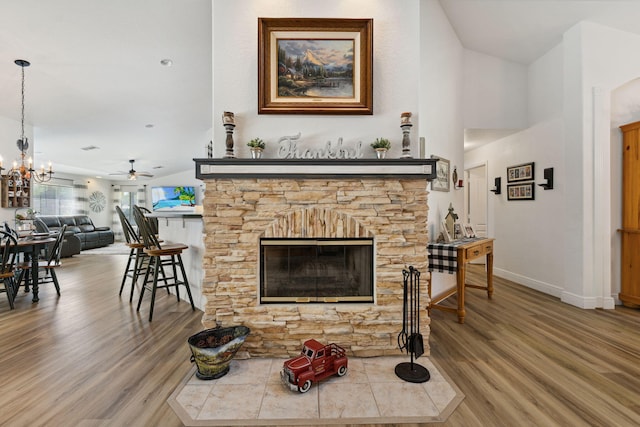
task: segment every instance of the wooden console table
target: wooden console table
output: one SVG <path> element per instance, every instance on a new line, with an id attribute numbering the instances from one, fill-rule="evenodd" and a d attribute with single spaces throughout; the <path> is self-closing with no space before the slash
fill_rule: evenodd
<path id="1" fill-rule="evenodd" d="M 489 300 L 493 296 L 493 238 L 469 238 L 447 243 L 432 243 L 428 244 L 429 272 L 446 272 L 451 274 L 456 273 L 456 286 L 432 297 L 431 292 L 431 280 L 429 280 L 428 289 L 430 300 L 428 307 L 429 313 L 432 308 L 450 312 L 457 313 L 459 323 L 463 324 L 466 313 L 465 308 L 465 288 L 474 288 L 486 290 Z M 470 261 L 486 255 L 486 286 L 466 284 L 466 264 Z M 457 294 L 457 308 L 438 305 L 453 294 Z"/>

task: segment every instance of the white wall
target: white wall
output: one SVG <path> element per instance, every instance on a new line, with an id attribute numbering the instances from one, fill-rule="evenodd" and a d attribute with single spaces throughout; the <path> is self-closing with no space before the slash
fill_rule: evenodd
<path id="1" fill-rule="evenodd" d="M 640 50 L 640 36 L 616 30 L 597 24 L 581 22 L 565 33 L 563 42 L 565 49 L 565 91 L 564 96 L 567 154 L 573 156 L 573 162 L 567 162 L 567 185 L 580 189 L 565 205 L 568 217 L 572 219 L 572 225 L 566 227 L 566 232 L 578 236 L 567 249 L 567 263 L 570 267 L 566 274 L 563 300 L 582 307 L 612 306 L 616 287 L 614 270 L 616 262 L 612 257 L 612 247 L 619 245 L 619 238 L 612 226 L 612 219 L 619 207 L 612 207 L 611 191 L 621 191 L 613 187 L 611 155 L 611 91 L 640 75 L 640 58 L 628 53 Z"/>
<path id="2" fill-rule="evenodd" d="M 527 66 L 470 50 L 464 50 L 463 85 L 464 101 L 463 105 L 464 117 L 464 129 L 524 129 L 527 124 Z"/>
<path id="3" fill-rule="evenodd" d="M 528 104 L 527 110 L 528 114 L 528 125 L 533 125 L 552 118 L 561 116 L 563 112 L 563 68 L 564 50 L 562 44 L 560 43 L 535 61 L 531 63 L 527 70 L 528 80 L 527 78 L 528 88 L 526 97 Z"/>
<path id="4" fill-rule="evenodd" d="M 563 124 L 562 118 L 555 118 L 538 124 L 495 142 L 468 152 L 465 156 L 465 164 L 476 164 L 487 161 L 487 176 L 491 183 L 495 177 L 502 176 L 502 195 L 489 194 L 488 205 L 488 225 L 492 235 L 496 240 L 495 244 L 494 271 L 497 276 L 503 277 L 555 296 L 560 298 L 564 281 L 564 251 L 563 228 L 565 223 L 564 212 L 561 207 L 567 191 L 563 178 L 564 173 Z M 535 201 L 507 201 L 506 167 L 529 162 L 535 162 L 535 182 L 542 183 L 542 172 L 544 168 L 553 167 L 556 181 L 553 190 L 546 191 L 537 185 L 535 189 Z"/>
<path id="5" fill-rule="evenodd" d="M 413 152 L 417 154 L 419 149 L 418 89 L 420 81 L 420 17 L 418 0 L 404 0 L 401 6 L 395 0 L 323 0 L 245 0 L 241 1 L 214 1 L 213 6 L 213 95 L 214 157 L 223 157 L 225 136 L 221 118 L 224 111 L 235 112 L 236 126 L 234 136 L 237 157 L 250 157 L 246 142 L 258 136 L 267 142 L 265 157 L 277 157 L 275 143 L 282 136 L 301 133 L 305 145 L 316 146 L 342 137 L 346 146 L 362 140 L 368 157 L 375 157 L 368 144 L 378 137 L 385 137 L 391 140 L 392 146 L 389 156 L 399 157 L 401 150 L 400 114 L 406 110 L 415 113 L 412 135 Z M 257 17 L 303 17 L 360 18 L 373 18 L 374 48 L 373 84 L 374 88 L 374 116 L 257 115 L 257 46 Z"/>
<path id="6" fill-rule="evenodd" d="M 504 176 L 506 166 L 531 161 L 536 161 L 536 181 L 540 183 L 542 168 L 555 167 L 555 189 L 546 192 L 537 188 L 536 202 L 505 202 L 506 195 L 490 198 L 490 222 L 494 223 L 496 242 L 496 269 L 498 274 L 560 297 L 563 301 L 584 308 L 612 308 L 619 285 L 619 238 L 615 230 L 620 214 L 619 148 L 620 144 L 619 123 L 612 124 L 612 111 L 618 116 L 624 116 L 619 110 L 626 108 L 616 103 L 627 102 L 633 110 L 626 115 L 632 121 L 638 117 L 639 94 L 627 101 L 611 100 L 611 91 L 640 76 L 640 58 L 628 53 L 640 50 L 640 36 L 583 21 L 566 32 L 561 43 L 529 66 L 528 73 L 528 128 L 524 131 L 467 154 L 464 162 L 475 163 L 486 160 L 489 165 L 489 180 L 496 176 Z"/>

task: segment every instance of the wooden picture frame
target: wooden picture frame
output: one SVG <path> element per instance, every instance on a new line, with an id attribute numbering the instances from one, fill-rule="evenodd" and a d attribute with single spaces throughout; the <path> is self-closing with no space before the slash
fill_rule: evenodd
<path id="1" fill-rule="evenodd" d="M 373 113 L 373 19 L 304 18 L 258 18 L 258 114 L 302 114 L 369 115 Z"/>
<path id="2" fill-rule="evenodd" d="M 534 162 L 507 167 L 507 183 L 513 182 L 530 181 L 535 179 L 535 175 Z"/>
<path id="3" fill-rule="evenodd" d="M 436 169 L 436 178 L 431 181 L 431 190 L 434 191 L 450 192 L 450 164 L 449 160 L 436 156 L 432 155 L 431 158 L 438 160 L 435 167 Z"/>
<path id="4" fill-rule="evenodd" d="M 535 200 L 535 182 L 527 182 L 529 183 L 524 183 L 507 185 L 507 200 Z"/>

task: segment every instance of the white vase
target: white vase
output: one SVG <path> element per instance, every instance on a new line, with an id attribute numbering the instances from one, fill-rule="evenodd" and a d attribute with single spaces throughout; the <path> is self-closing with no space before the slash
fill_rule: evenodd
<path id="1" fill-rule="evenodd" d="M 388 150 L 385 148 L 375 148 L 377 159 L 384 159 Z"/>

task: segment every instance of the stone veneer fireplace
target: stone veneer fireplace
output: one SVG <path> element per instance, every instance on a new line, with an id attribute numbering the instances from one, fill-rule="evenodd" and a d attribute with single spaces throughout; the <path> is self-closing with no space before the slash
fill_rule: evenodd
<path id="1" fill-rule="evenodd" d="M 204 327 L 244 325 L 252 330 L 243 347 L 250 356 L 279 357 L 298 353 L 304 341 L 310 338 L 337 343 L 356 356 L 398 355 L 397 338 L 402 322 L 403 269 L 411 265 L 426 273 L 427 263 L 427 180 L 433 178 L 435 161 L 428 159 L 302 161 L 227 159 L 196 159 L 196 176 L 206 182 L 203 214 L 205 230 L 205 240 L 203 296 L 206 300 L 203 321 Z M 373 302 L 340 302 L 260 303 L 260 261 L 261 239 L 365 239 L 373 242 Z M 426 312 L 426 280 L 421 286 L 422 299 L 421 332 L 425 338 L 425 351 L 428 355 L 429 319 Z"/>

